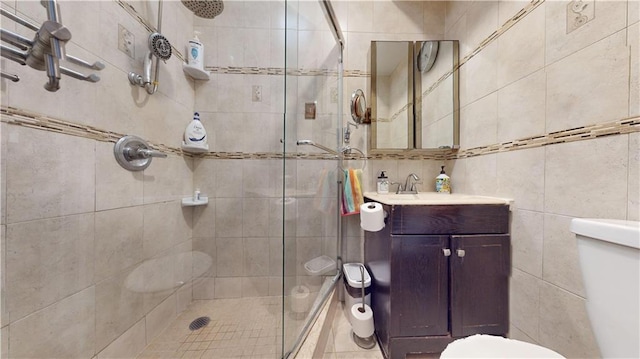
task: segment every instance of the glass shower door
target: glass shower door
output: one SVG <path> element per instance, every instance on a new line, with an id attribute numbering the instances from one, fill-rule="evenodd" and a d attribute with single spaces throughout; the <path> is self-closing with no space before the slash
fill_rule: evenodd
<path id="1" fill-rule="evenodd" d="M 304 338 L 308 325 L 315 315 L 314 310 L 321 305 L 337 272 L 339 235 L 338 180 L 341 173 L 338 167 L 341 125 L 340 117 L 341 75 L 340 57 L 341 48 L 335 39 L 320 2 L 312 1 L 286 1 L 287 29 L 285 39 L 285 95 L 283 172 L 282 176 L 283 250 L 283 352 L 285 357 L 296 351 Z"/>

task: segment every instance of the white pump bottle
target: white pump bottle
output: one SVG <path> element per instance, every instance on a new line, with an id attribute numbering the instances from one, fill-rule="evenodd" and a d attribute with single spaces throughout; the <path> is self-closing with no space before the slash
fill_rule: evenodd
<path id="1" fill-rule="evenodd" d="M 194 31 L 194 38 L 188 41 L 188 65 L 192 67 L 196 68 L 203 71 L 204 65 L 203 61 L 204 53 L 204 48 L 198 37 L 201 33 L 198 31 Z"/>

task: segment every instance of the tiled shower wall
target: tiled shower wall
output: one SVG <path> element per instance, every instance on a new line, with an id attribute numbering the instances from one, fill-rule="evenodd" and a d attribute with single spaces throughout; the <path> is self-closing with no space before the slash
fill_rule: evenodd
<path id="1" fill-rule="evenodd" d="M 4 115 L 1 125 L 2 147 L 2 200 L 1 204 L 2 260 L 2 356 L 40 358 L 133 357 L 192 301 L 192 286 L 175 284 L 191 276 L 192 210 L 181 208 L 180 198 L 192 193 L 193 160 L 175 155 L 155 159 L 145 172 L 127 172 L 114 161 L 113 143 L 7 124 Z M 99 74 L 101 79 L 96 85 L 62 76 L 60 91 L 53 93 L 44 90 L 45 73 L 2 59 L 3 71 L 18 74 L 22 80 L 15 84 L 2 78 L 2 104 L 106 131 L 138 135 L 156 144 L 179 147 L 182 133 L 191 116 L 194 102 L 194 83 L 183 75 L 180 58 L 175 55 L 161 66 L 158 92 L 150 97 L 143 89 L 132 87 L 127 79 L 128 71 L 142 71 L 142 60 L 147 51 L 148 31 L 115 1 L 60 1 L 61 19 L 74 36 L 65 49 L 68 53 L 92 62 L 98 60 L 107 65 Z M 191 35 L 193 16 L 181 3 L 164 1 L 162 32 L 180 51 Z M 2 8 L 40 24 L 45 18 L 45 9 L 37 1 L 2 1 Z M 131 58 L 117 48 L 119 24 L 135 36 L 135 57 Z M 130 3 L 155 27 L 157 5 L 156 1 Z M 34 33 L 3 18 L 2 27 L 32 38 Z"/>
<path id="2" fill-rule="evenodd" d="M 638 1 L 585 1 L 595 9 L 595 18 L 567 34 L 567 1 L 528 2 L 504 1 L 450 1 L 440 10 L 445 20 L 443 38 L 460 40 L 461 58 L 471 53 L 486 38 L 527 5 L 532 7 L 532 11 L 494 41 L 483 48 L 460 68 L 461 122 L 461 153 L 468 150 L 590 125 L 616 121 L 640 115 L 638 72 L 640 67 L 639 58 L 640 7 Z M 594 217 L 639 220 L 640 135 L 635 124 L 635 132 L 457 159 L 446 162 L 454 192 L 514 198 L 512 225 L 513 268 L 511 279 L 510 336 L 549 347 L 568 357 L 596 357 L 600 355 L 591 331 L 584 305 L 585 301 L 575 237 L 569 230 L 570 219 L 577 217 Z M 388 5 L 387 13 L 402 13 L 396 25 L 419 24 L 419 19 L 410 20 L 419 13 L 420 6 L 437 6 L 433 3 L 375 3 L 360 6 L 358 14 L 374 14 L 355 22 L 356 12 L 347 11 L 348 32 L 346 69 L 367 70 L 368 40 L 385 39 L 387 35 L 371 33 L 386 26 L 384 19 L 375 20 L 376 10 Z M 388 170 L 392 180 L 403 180 L 411 171 L 423 175 L 423 190 L 430 191 L 440 163 L 434 160 L 370 161 L 368 190 L 375 190 L 375 174 L 381 169 Z M 365 85 L 365 79 L 347 79 L 346 92 Z M 404 40 L 423 39 L 418 25 L 414 33 L 399 35 Z M 366 34 L 351 34 L 356 25 L 370 24 Z M 360 232 L 355 220 L 348 229 L 354 235 Z M 358 53 L 358 62 L 352 61 L 354 52 Z M 363 136 L 359 146 L 367 147 Z"/>
<path id="3" fill-rule="evenodd" d="M 511 279 L 510 336 L 546 346 L 568 357 L 593 357 L 599 355 L 587 317 L 575 237 L 569 230 L 570 219 L 577 217 L 591 217 L 639 220 L 639 177 L 640 135 L 636 132 L 455 160 L 450 163 L 454 191 L 514 198 L 512 225 L 513 267 Z M 571 32 L 567 31 L 568 1 L 545 1 L 495 41 L 485 47 L 461 68 L 461 148 L 465 149 L 510 141 L 595 124 L 619 120 L 640 115 L 638 88 L 640 8 L 637 1 L 587 1 L 588 6 L 595 7 L 595 17 Z M 460 38 L 461 54 L 467 53 L 527 3 L 513 2 L 478 2 L 449 2 L 445 24 L 446 36 Z"/>
<path id="4" fill-rule="evenodd" d="M 213 72 L 211 81 L 197 83 L 195 108 L 199 113 L 210 137 L 210 151 L 237 155 L 245 159 L 198 158 L 194 160 L 194 185 L 212 199 L 207 207 L 196 209 L 194 213 L 194 249 L 212 255 L 216 264 L 194 289 L 194 299 L 231 298 L 253 296 L 281 295 L 283 286 L 283 254 L 286 295 L 294 285 L 305 284 L 317 293 L 323 277 L 308 275 L 303 268 L 304 263 L 322 255 L 336 258 L 336 160 L 288 159 L 285 164 L 278 157 L 284 152 L 319 153 L 311 146 L 297 147 L 296 140 L 308 139 L 331 148 L 337 147 L 337 47 L 318 2 L 298 2 L 262 1 L 248 2 L 225 2 L 225 11 L 213 23 L 196 18 L 195 25 L 205 46 L 205 66 Z M 316 102 L 316 120 L 304 119 L 305 102 Z M 286 129 L 282 120 L 286 102 Z M 285 57 L 288 76 L 284 77 Z M 301 74 L 310 70 L 318 75 Z"/>

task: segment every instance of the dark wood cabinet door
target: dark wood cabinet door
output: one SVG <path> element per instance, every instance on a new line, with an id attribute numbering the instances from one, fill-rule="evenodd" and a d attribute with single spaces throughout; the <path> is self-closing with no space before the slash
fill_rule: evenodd
<path id="1" fill-rule="evenodd" d="M 440 235 L 391 235 L 391 286 L 390 301 L 391 311 L 391 336 L 411 336 L 444 335 L 448 333 L 448 257 L 443 253 L 443 249 L 448 249 L 449 237 Z"/>
<path id="2" fill-rule="evenodd" d="M 508 288 L 510 269 L 510 238 L 508 234 L 502 235 L 463 235 L 451 236 L 451 244 L 452 254 L 450 258 L 451 294 L 451 330 L 454 337 L 466 336 L 480 333 L 484 334 L 505 335 L 508 331 Z"/>

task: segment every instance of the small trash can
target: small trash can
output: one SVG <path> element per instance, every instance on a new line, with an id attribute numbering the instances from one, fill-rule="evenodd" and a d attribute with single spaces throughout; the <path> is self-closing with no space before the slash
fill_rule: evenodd
<path id="1" fill-rule="evenodd" d="M 360 268 L 364 266 L 360 263 L 343 263 L 344 285 L 346 294 L 345 297 L 345 307 L 348 313 L 351 309 L 354 304 L 362 304 L 362 278 Z M 371 278 L 365 267 L 364 270 L 365 303 L 371 307 Z M 349 319 L 351 323 L 351 318 L 349 318 Z"/>

